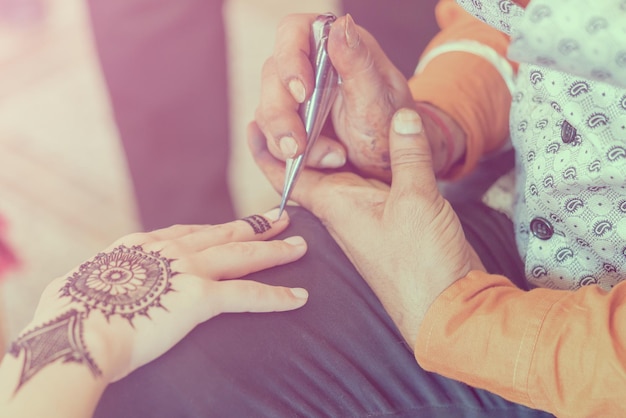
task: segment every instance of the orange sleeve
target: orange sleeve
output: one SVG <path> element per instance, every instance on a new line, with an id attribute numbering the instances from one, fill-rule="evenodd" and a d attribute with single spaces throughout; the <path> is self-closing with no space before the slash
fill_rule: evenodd
<path id="1" fill-rule="evenodd" d="M 445 177 L 457 178 L 471 171 L 479 160 L 481 156 L 502 146 L 508 136 L 509 110 L 511 103 L 511 95 L 499 72 L 487 60 L 467 52 L 450 52 L 439 55 L 427 64 L 423 71 L 409 80 L 409 85 L 415 100 L 429 102 L 447 113 L 457 122 L 466 135 L 466 152 L 464 161 Z M 423 56 L 434 48 L 443 44 L 461 40 L 469 40 L 478 42 L 491 48 L 504 58 L 509 42 L 508 36 L 482 22 L 465 11 L 452 0 L 440 0 L 435 10 L 437 21 L 441 30 L 428 45 Z"/>
<path id="2" fill-rule="evenodd" d="M 519 289 L 504 277 L 473 271 L 443 292 L 430 307 L 420 328 L 415 350 L 416 359 L 423 368 L 498 394 L 512 401 L 565 417 L 626 416 L 626 285 L 623 281 L 608 293 L 595 286 L 585 287 L 573 292 L 545 289 L 536 289 L 526 292 Z"/>

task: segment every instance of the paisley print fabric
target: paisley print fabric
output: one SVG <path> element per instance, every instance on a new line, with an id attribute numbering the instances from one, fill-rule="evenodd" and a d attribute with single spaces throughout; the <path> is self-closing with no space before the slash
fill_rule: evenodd
<path id="1" fill-rule="evenodd" d="M 515 219 L 518 248 L 525 262 L 527 280 L 534 286 L 562 289 L 574 289 L 594 283 L 608 290 L 626 275 L 626 88 L 626 0 L 610 0 L 591 2 L 580 0 L 532 0 L 525 10 L 510 1 L 460 0 L 459 4 L 480 19 L 511 36 L 508 58 L 520 63 L 513 93 L 510 126 L 511 141 L 516 150 L 516 176 Z"/>

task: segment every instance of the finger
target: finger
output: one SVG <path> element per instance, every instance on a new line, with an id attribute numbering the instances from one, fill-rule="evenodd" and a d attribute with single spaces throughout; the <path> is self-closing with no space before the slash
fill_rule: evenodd
<path id="1" fill-rule="evenodd" d="M 269 239 L 281 232 L 288 226 L 289 220 L 288 214 L 284 211 L 281 215 L 280 219 L 276 219 L 280 210 L 274 209 L 262 215 L 254 214 L 235 221 L 202 229 L 186 235 L 179 238 L 174 241 L 174 245 L 180 245 L 184 251 L 193 252 L 201 251 L 210 247 L 236 241 L 247 241 L 256 240 L 260 241 Z"/>
<path id="2" fill-rule="evenodd" d="M 391 195 L 402 195 L 408 192 L 425 191 L 429 192 L 437 189 L 429 143 L 423 130 L 421 118 L 413 109 L 404 108 L 397 111 L 393 116 L 389 141 L 392 176 Z"/>
<path id="3" fill-rule="evenodd" d="M 306 242 L 300 237 L 290 237 L 285 240 L 238 242 L 231 242 L 218 246 L 211 247 L 187 258 L 192 273 L 202 277 L 209 277 L 215 280 L 239 278 L 251 273 L 295 261 L 304 255 L 307 249 Z"/>
<path id="4" fill-rule="evenodd" d="M 334 139 L 323 135 L 320 135 L 308 152 L 306 161 L 306 165 L 310 167 L 325 169 L 335 169 L 343 167 L 346 163 L 347 159 L 346 154 L 347 153 L 345 148 L 341 143 Z"/>
<path id="5" fill-rule="evenodd" d="M 296 102 L 301 103 L 311 94 L 314 86 L 314 79 L 313 68 L 310 59 L 310 46 L 311 26 L 317 16 L 316 14 L 292 14 L 283 19 L 277 29 L 274 56 L 279 77 L 285 89 L 289 90 Z"/>
<path id="6" fill-rule="evenodd" d="M 285 171 L 285 163 L 274 158 L 270 153 L 266 144 L 265 139 L 258 126 L 254 121 L 248 125 L 247 133 L 248 145 L 252 155 L 256 163 L 261 169 L 274 189 L 280 193 L 282 190 L 282 185 L 284 181 Z"/>
<path id="7" fill-rule="evenodd" d="M 275 158 L 283 160 L 301 154 L 306 149 L 306 132 L 301 118 L 298 112 L 298 105 L 290 94 L 284 88 L 276 73 L 274 62 L 271 58 L 264 66 L 263 71 L 260 103 L 255 115 L 255 119 L 259 127 L 267 139 L 268 149 Z M 346 164 L 346 152 L 344 147 L 337 141 L 326 137 L 320 136 L 310 151 L 306 164 L 314 167 L 327 168 L 339 168 Z"/>
<path id="8" fill-rule="evenodd" d="M 281 193 L 283 187 L 285 175 L 285 166 L 284 162 L 275 159 L 269 152 L 266 146 L 265 140 L 257 125 L 254 122 L 248 125 L 248 144 L 252 155 L 256 163 L 269 181 L 272 186 L 277 192 Z M 291 195 L 292 199 L 311 210 L 311 205 L 313 202 L 314 191 L 316 187 L 323 179 L 323 174 L 314 170 L 310 170 L 304 169 L 300 174 L 297 182 Z M 317 199 L 323 199 L 323 196 L 317 195 Z M 300 191 L 307 191 L 305 193 Z"/>
<path id="9" fill-rule="evenodd" d="M 364 112 L 369 108 L 371 103 L 379 103 L 388 97 L 390 83 L 397 82 L 403 82 L 406 90 L 406 80 L 387 57 L 378 43 L 367 31 L 357 25 L 349 14 L 339 18 L 334 22 L 329 35 L 328 49 L 330 57 L 342 81 L 341 94 L 348 103 L 353 111 Z M 396 90 L 402 91 L 399 85 Z"/>
<path id="10" fill-rule="evenodd" d="M 256 121 L 268 140 L 268 147 L 273 155 L 277 158 L 284 160 L 300 154 L 304 151 L 306 143 L 306 132 L 302 121 L 298 113 L 299 105 L 285 87 L 278 74 L 275 60 L 271 57 L 265 64 L 262 71 L 261 98 L 255 116 Z"/>
<path id="11" fill-rule="evenodd" d="M 342 199 L 338 199 L 346 189 L 355 184 L 363 185 L 364 180 L 352 173 L 338 173 L 326 174 L 306 167 L 300 174 L 291 195 L 292 199 L 313 213 L 323 221 L 330 221 L 334 216 L 345 211 L 345 205 L 341 205 Z M 251 152 L 256 163 L 275 189 L 281 193 L 285 175 L 285 164 L 273 158 L 267 149 L 262 135 L 255 123 L 250 123 L 248 133 L 248 141 Z M 381 183 L 374 182 L 372 186 L 378 189 L 385 188 Z"/>
<path id="12" fill-rule="evenodd" d="M 272 286 L 254 281 L 244 280 L 235 280 L 218 283 L 215 287 L 222 312 L 261 312 L 286 311 L 299 308 L 305 304 L 308 298 L 308 293 L 305 289 L 299 288 L 291 288 L 276 286 Z"/>
<path id="13" fill-rule="evenodd" d="M 298 107 L 314 89 L 314 78 L 313 67 L 309 58 L 310 50 L 310 37 L 311 25 L 317 15 L 311 14 L 292 14 L 282 20 L 277 29 L 275 47 L 273 57 L 264 65 L 263 72 L 260 107 L 256 116 L 261 128 L 266 135 L 270 143 L 269 148 L 273 155 L 282 159 L 292 158 L 303 153 L 306 145 L 306 132 L 303 124 L 298 114 Z"/>

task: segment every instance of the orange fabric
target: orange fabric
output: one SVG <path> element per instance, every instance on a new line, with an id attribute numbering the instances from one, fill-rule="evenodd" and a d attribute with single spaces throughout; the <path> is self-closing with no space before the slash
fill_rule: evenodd
<path id="1" fill-rule="evenodd" d="M 472 170 L 483 155 L 501 147 L 508 136 L 509 110 L 511 103 L 511 96 L 505 83 L 496 69 L 487 61 L 475 55 L 464 52 L 449 52 L 434 58 L 425 68 L 423 72 L 412 77 L 408 82 L 415 100 L 429 102 L 447 113 L 457 122 L 466 135 L 466 152 L 464 161 L 453 169 L 446 178 L 458 178 Z M 442 30 L 430 43 L 426 49 L 425 54 L 438 45 L 459 40 L 474 40 L 490 47 L 505 58 L 509 40 L 508 36 L 480 21 L 466 12 L 452 0 L 441 0 L 436 8 L 437 21 Z"/>
<path id="2" fill-rule="evenodd" d="M 626 281 L 607 292 L 594 285 L 573 292 L 538 288 L 528 292 L 518 289 L 505 277 L 474 271 L 445 290 L 431 305 L 421 326 L 415 348 L 416 359 L 423 368 L 498 394 L 514 402 L 550 412 L 560 417 L 626 417 Z M 508 133 L 508 110 L 510 106 L 510 95 L 499 75 L 486 60 L 463 52 L 451 52 L 436 57 L 422 73 L 409 80 L 415 100 L 429 102 L 447 112 L 462 127 L 467 137 L 467 151 L 465 161 L 454 175 L 459 176 L 471 170 L 482 155 L 501 146 Z M 442 31 L 434 39 L 427 50 L 443 43 L 461 39 L 476 40 L 491 47 L 504 56 L 508 43 L 507 37 L 471 16 L 450 0 L 441 0 L 436 10 L 437 19 Z M 526 6 L 529 0 L 516 2 Z"/>
<path id="3" fill-rule="evenodd" d="M 595 286 L 586 287 L 574 292 L 545 289 L 537 289 L 527 292 L 517 289 L 506 277 L 473 271 L 443 292 L 429 309 L 421 326 L 414 354 L 422 367 L 498 394 L 514 402 L 550 412 L 560 417 L 626 417 L 626 282 L 621 283 L 608 293 Z"/>

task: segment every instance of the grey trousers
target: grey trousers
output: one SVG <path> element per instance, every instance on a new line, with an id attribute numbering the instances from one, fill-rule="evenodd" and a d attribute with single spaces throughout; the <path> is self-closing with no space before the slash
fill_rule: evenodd
<path id="1" fill-rule="evenodd" d="M 381 304 L 316 218 L 302 208 L 289 208 L 292 223 L 285 234 L 303 235 L 310 246 L 307 254 L 297 262 L 254 274 L 253 278 L 262 282 L 307 288 L 310 293 L 308 304 L 299 310 L 285 313 L 250 314 L 225 314 L 199 326 L 168 353 L 107 389 L 94 416 L 119 418 L 134 417 L 168 418 L 181 417 L 480 417 L 542 417 L 550 415 L 513 404 L 495 395 L 422 370 Z M 482 258 L 489 271 L 504 274 L 523 284 L 523 266 L 515 251 L 512 224 L 507 218 L 477 202 L 470 201 L 456 206 L 468 238 Z"/>

